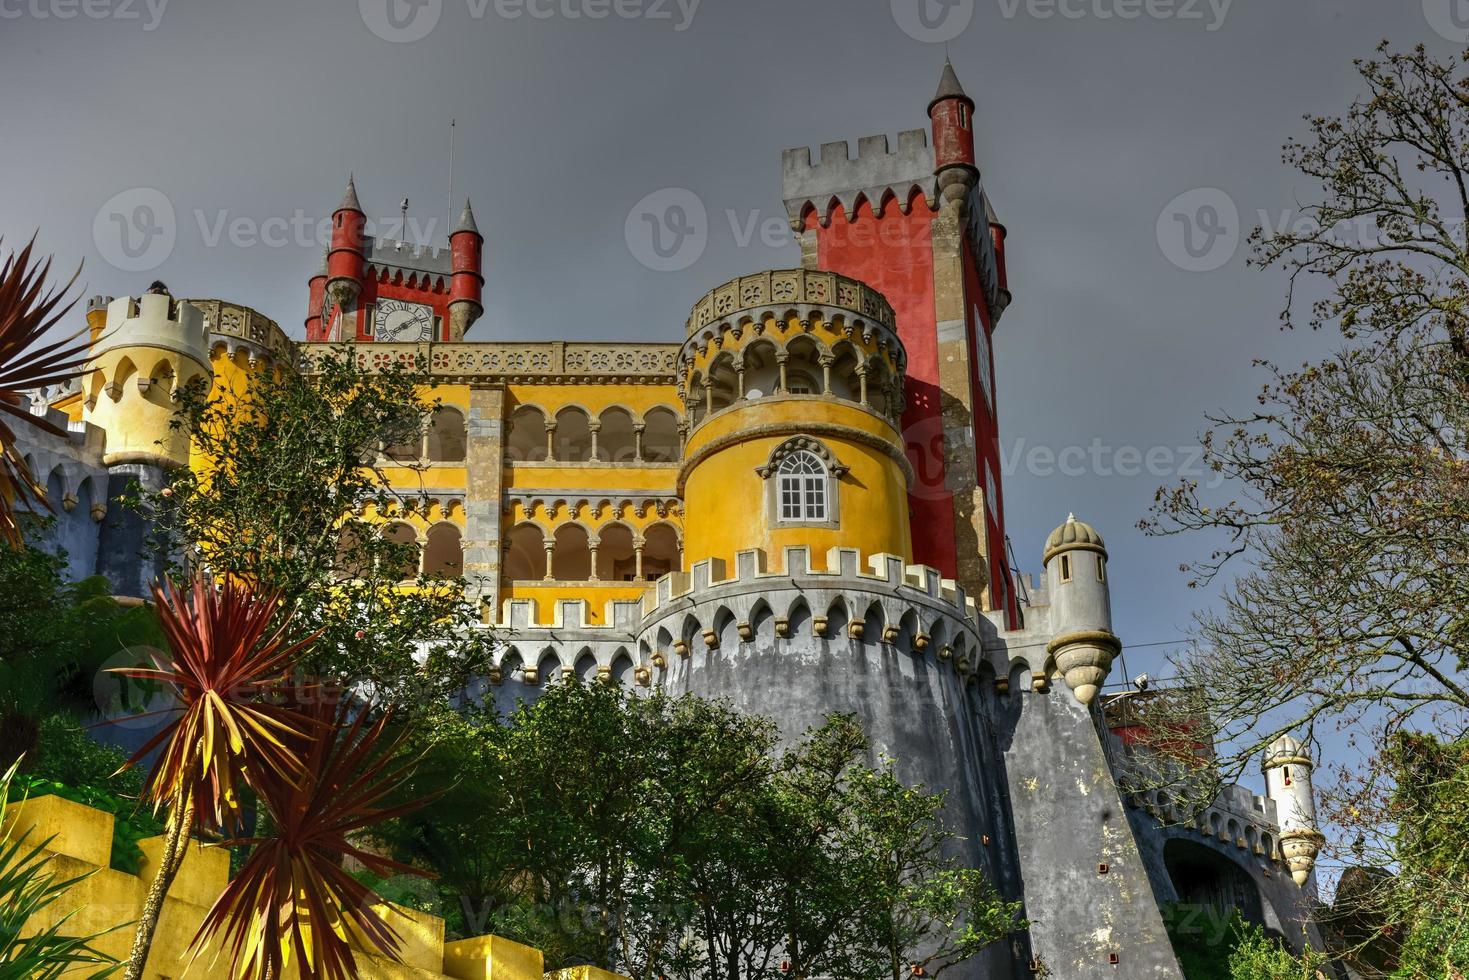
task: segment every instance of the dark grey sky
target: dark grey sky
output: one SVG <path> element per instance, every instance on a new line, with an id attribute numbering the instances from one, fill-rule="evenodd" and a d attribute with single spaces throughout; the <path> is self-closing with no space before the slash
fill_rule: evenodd
<path id="1" fill-rule="evenodd" d="M 395 221 L 400 198 L 412 199 L 411 217 L 444 235 L 450 117 L 459 120 L 455 196 L 472 195 L 487 247 L 486 313 L 470 337 L 679 339 L 690 302 L 710 286 L 751 270 L 799 263 L 797 249 L 742 237 L 752 221 L 781 220 L 779 161 L 782 148 L 922 126 L 944 55 L 944 35 L 960 78 L 978 104 L 978 151 L 986 185 L 1008 230 L 1013 302 L 997 335 L 997 373 L 1006 458 L 1021 461 L 1005 473 L 1010 531 L 1022 564 L 1036 571 L 1043 536 L 1072 510 L 1101 529 L 1112 551 L 1117 630 L 1130 645 L 1177 640 L 1206 596 L 1187 590 L 1176 566 L 1209 543 L 1146 540 L 1134 527 L 1167 474 L 1118 475 L 1111 453 L 1071 475 L 1025 465 L 1034 447 L 1191 447 L 1206 410 L 1249 407 L 1260 382 L 1252 356 L 1297 360 L 1334 338 L 1281 335 L 1276 326 L 1283 284 L 1227 250 L 1240 225 L 1286 220 L 1302 186 L 1280 162 L 1279 146 L 1309 112 L 1339 112 L 1357 90 L 1351 62 L 1384 38 L 1457 50 L 1450 0 L 949 0 L 708 0 L 424 0 L 401 33 L 433 28 L 417 41 L 393 41 L 384 0 L 151 0 L 0 0 L 0 88 L 7 96 L 0 160 L 0 233 L 12 245 L 35 229 L 63 266 L 84 260 L 87 292 L 136 293 L 161 276 L 177 294 L 228 298 L 261 309 L 299 337 L 317 245 L 290 226 L 329 217 L 350 170 L 373 217 Z M 623 237 L 628 211 L 647 194 L 676 186 L 694 191 L 709 212 L 707 248 L 684 272 L 645 269 Z M 112 213 L 171 230 L 133 260 L 123 251 Z M 1226 232 L 1197 260 L 1183 252 L 1177 213 Z M 1128 668 L 1156 670 L 1162 647 L 1134 647 Z M 928 2 L 932 33 L 915 28 L 918 2 Z"/>

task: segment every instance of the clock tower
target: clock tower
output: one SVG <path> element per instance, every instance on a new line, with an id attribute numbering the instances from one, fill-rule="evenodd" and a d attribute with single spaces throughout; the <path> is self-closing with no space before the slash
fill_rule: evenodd
<path id="1" fill-rule="evenodd" d="M 371 234 L 353 182 L 350 178 L 347 191 L 332 219 L 332 240 L 320 270 L 311 279 L 305 328 L 307 341 L 402 343 L 458 341 L 483 312 L 482 239 L 468 200 L 449 237 L 448 245 L 436 247 L 378 238 Z"/>

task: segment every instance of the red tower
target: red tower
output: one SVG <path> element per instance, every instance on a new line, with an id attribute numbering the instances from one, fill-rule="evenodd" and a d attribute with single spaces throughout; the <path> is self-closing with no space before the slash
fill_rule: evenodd
<path id="1" fill-rule="evenodd" d="M 482 294 L 484 279 L 482 272 L 482 255 L 483 237 L 479 232 L 474 218 L 470 201 L 466 198 L 466 204 L 450 236 L 452 275 L 448 308 L 450 313 L 449 340 L 460 340 L 470 325 L 483 313 Z"/>
<path id="2" fill-rule="evenodd" d="M 367 220 L 356 193 L 355 180 L 349 179 L 347 192 L 332 217 L 332 238 L 323 269 L 311 278 L 306 334 L 309 341 L 338 341 L 406 343 L 462 340 L 464 333 L 482 313 L 482 240 L 468 202 L 449 237 L 449 246 L 436 248 L 407 243 L 400 229 L 398 241 L 380 239 L 368 233 Z"/>
<path id="3" fill-rule="evenodd" d="M 859 139 L 855 158 L 845 141 L 823 144 L 816 164 L 807 146 L 786 151 L 783 160 L 783 197 L 807 267 L 834 271 L 866 281 L 885 294 L 897 313 L 898 329 L 908 353 L 907 402 L 903 418 L 907 448 L 916 476 L 910 495 L 915 558 L 957 579 L 976 600 L 1016 618 L 1016 604 L 1006 556 L 991 334 L 1011 298 L 1004 281 L 1003 234 L 981 183 L 974 150 L 973 101 L 965 94 L 951 65 L 946 61 L 937 92 L 928 107 L 932 130 L 899 132 L 895 151 L 885 135 Z"/>

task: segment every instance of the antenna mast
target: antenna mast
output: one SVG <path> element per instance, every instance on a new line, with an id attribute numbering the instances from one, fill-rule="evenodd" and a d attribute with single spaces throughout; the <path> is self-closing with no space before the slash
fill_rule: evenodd
<path id="1" fill-rule="evenodd" d="M 449 153 L 448 209 L 447 216 L 446 233 L 451 234 L 454 227 L 453 203 L 454 158 L 456 121 L 451 117 Z"/>

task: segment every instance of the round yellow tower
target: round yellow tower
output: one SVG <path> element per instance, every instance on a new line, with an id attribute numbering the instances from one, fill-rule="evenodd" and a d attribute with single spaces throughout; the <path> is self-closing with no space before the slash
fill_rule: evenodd
<path id="1" fill-rule="evenodd" d="M 176 301 L 159 287 L 140 297 L 121 297 L 108 303 L 105 325 L 92 350 L 86 380 L 83 418 L 106 432 L 103 462 L 110 467 L 122 464 L 157 465 L 171 470 L 189 463 L 190 441 L 187 433 L 172 428 L 175 390 L 195 378 L 211 376 L 207 331 L 201 310 L 188 303 Z"/>
<path id="2" fill-rule="evenodd" d="M 896 333 L 892 308 L 878 292 L 855 280 L 822 271 L 778 270 L 739 278 L 707 293 L 693 308 L 680 358 L 680 394 L 685 406 L 688 433 L 679 484 L 685 503 L 685 565 L 710 557 L 732 561 L 737 551 L 759 547 L 778 565 L 787 546 L 807 546 L 817 556 L 833 546 L 855 547 L 865 554 L 889 553 L 912 559 L 907 495 L 912 476 L 900 431 L 905 353 Z"/>

